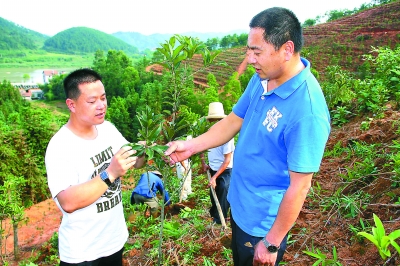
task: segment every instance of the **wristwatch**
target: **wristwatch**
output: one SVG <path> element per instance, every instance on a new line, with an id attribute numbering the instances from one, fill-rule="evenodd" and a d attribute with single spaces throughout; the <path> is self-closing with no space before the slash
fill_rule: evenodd
<path id="1" fill-rule="evenodd" d="M 109 178 L 109 176 L 106 170 L 103 171 L 99 174 L 101 179 L 108 185 L 106 186 L 111 186 L 112 184 Z"/>
<path id="2" fill-rule="evenodd" d="M 270 253 L 275 253 L 279 250 L 280 246 L 277 246 L 270 243 L 264 238 L 266 237 L 262 238 L 262 240 L 261 240 L 267 249 Z"/>

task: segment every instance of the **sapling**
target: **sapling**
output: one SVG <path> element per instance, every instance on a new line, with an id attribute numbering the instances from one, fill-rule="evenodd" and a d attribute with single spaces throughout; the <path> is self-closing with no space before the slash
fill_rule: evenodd
<path id="1" fill-rule="evenodd" d="M 400 229 L 396 230 L 392 232 L 388 235 L 386 235 L 385 229 L 382 222 L 376 214 L 373 214 L 373 217 L 376 227 L 372 227 L 372 234 L 364 232 L 360 232 L 357 234 L 366 238 L 374 244 L 378 249 L 380 255 L 382 259 L 386 259 L 392 255 L 389 249 L 389 245 L 392 245 L 396 249 L 397 253 L 400 253 L 400 247 L 395 240 L 400 237 Z"/>

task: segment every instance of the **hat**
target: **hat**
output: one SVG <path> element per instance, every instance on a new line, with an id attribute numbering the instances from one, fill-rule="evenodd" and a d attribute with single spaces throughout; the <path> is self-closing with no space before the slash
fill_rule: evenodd
<path id="1" fill-rule="evenodd" d="M 213 102 L 209 104 L 208 116 L 206 116 L 206 119 L 221 119 L 227 116 L 225 115 L 222 103 L 218 102 Z"/>
<path id="2" fill-rule="evenodd" d="M 150 171 L 150 172 L 162 178 L 163 176 L 160 172 L 156 170 L 154 170 Z"/>

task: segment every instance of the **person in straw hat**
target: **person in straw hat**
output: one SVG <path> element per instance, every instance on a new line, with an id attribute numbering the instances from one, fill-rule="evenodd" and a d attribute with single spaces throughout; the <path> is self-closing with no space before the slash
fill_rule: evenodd
<path id="1" fill-rule="evenodd" d="M 310 187 L 313 175 L 319 169 L 330 132 L 330 114 L 321 87 L 310 69 L 310 62 L 301 56 L 300 52 L 304 42 L 301 24 L 295 14 L 286 8 L 273 7 L 262 11 L 251 19 L 247 45 L 247 62 L 255 68 L 255 73 L 238 101 L 234 106 L 231 113 L 218 122 L 205 133 L 188 141 L 175 141 L 168 143 L 169 147 L 165 153 L 170 159 L 171 164 L 185 159 L 197 153 L 224 144 L 240 132 L 234 155 L 234 165 L 228 195 L 231 210 L 232 248 L 234 266 L 263 265 L 279 265 L 285 251 L 288 233 L 298 217 Z"/>
<path id="2" fill-rule="evenodd" d="M 225 219 L 228 219 L 228 213 L 230 205 L 227 199 L 227 196 L 229 188 L 233 163 L 233 154 L 235 147 L 233 138 L 226 143 L 220 146 L 208 150 L 208 166 L 205 161 L 202 153 L 201 156 L 201 160 L 204 170 L 210 171 L 211 177 L 208 186 L 214 188 L 216 195 L 221 207 L 222 213 Z M 222 103 L 218 102 L 213 102 L 209 104 L 208 114 L 205 118 L 210 122 L 216 122 L 226 117 Z M 210 197 L 212 205 L 209 211 L 214 223 L 221 224 L 221 222 L 216 204 L 210 188 Z"/>

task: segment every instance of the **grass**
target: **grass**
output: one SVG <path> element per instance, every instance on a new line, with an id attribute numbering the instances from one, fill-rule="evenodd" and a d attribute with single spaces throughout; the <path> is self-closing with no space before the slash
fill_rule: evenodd
<path id="1" fill-rule="evenodd" d="M 54 114 L 64 116 L 69 116 L 69 110 L 66 105 L 64 101 L 60 100 L 49 101 L 35 100 L 36 101 L 31 101 L 31 103 L 34 107 L 35 106 L 43 108 L 46 108 L 53 112 Z"/>
<path id="2" fill-rule="evenodd" d="M 41 50 L 28 50 L 15 52 L 11 51 L 6 51 L 0 50 L 0 68 L 6 68 L 29 67 L 78 67 L 91 66 L 93 62 L 94 58 L 94 54 L 71 55 L 65 54 L 51 53 Z"/>

